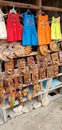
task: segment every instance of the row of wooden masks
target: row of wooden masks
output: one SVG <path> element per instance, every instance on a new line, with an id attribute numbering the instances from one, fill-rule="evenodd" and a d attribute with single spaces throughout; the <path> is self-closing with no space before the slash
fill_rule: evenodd
<path id="1" fill-rule="evenodd" d="M 35 58 L 37 58 L 37 62 L 38 64 L 35 63 L 34 57 L 31 57 L 33 56 L 27 58 L 27 62 L 28 66 L 26 70 L 26 62 L 24 58 L 23 57 L 20 61 L 19 59 L 17 63 L 18 67 L 18 71 L 20 76 L 18 78 L 15 74 L 13 78 L 14 79 L 10 79 L 12 78 L 8 79 L 9 82 L 12 80 L 14 81 L 13 87 L 14 85 L 16 89 L 18 89 L 22 90 L 23 83 L 22 78 L 24 75 L 24 83 L 26 84 L 30 84 L 32 82 L 34 86 L 33 89 L 33 96 L 35 96 L 37 92 L 41 89 L 40 85 L 38 83 L 38 79 L 41 79 L 46 78 L 46 71 L 47 73 L 47 77 L 51 77 L 50 78 L 58 75 L 58 65 L 59 61 L 57 57 L 57 53 L 54 53 L 52 56 L 53 63 L 51 60 L 50 55 L 46 56 L 49 58 L 44 57 L 46 58 L 42 57 L 44 56 L 39 55 Z M 10 75 L 14 74 L 14 61 L 12 60 L 13 61 L 6 62 L 5 65 L 5 69 L 6 75 Z M 30 96 L 27 96 L 29 94 L 27 94 L 29 91 L 29 89 L 27 90 L 28 89 L 24 90 L 24 96 L 25 94 L 28 98 L 30 101 Z M 9 89 L 7 90 L 7 89 L 6 87 L 6 91 L 8 91 L 9 91 Z M 5 86 L 7 87 L 7 85 L 3 85 Z M 22 93 L 18 94 L 21 96 L 20 94 Z M 47 72 L 46 70 L 47 67 Z M 28 68 L 29 66 L 29 70 Z M 32 81 L 31 79 L 32 77 Z"/>
<path id="2" fill-rule="evenodd" d="M 54 70 L 54 72 L 56 71 L 58 75 L 58 67 L 59 61 L 57 53 L 53 53 L 53 55 L 52 53 L 50 57 L 50 54 L 49 54 L 46 56 L 45 57 L 41 55 L 39 55 L 35 58 L 37 58 L 37 65 L 35 62 L 34 56 L 33 58 L 32 56 L 27 58 L 27 67 L 26 64 L 25 58 L 23 58 L 17 61 L 18 68 L 18 72 L 20 76 L 20 78 L 21 80 L 23 76 L 24 85 L 25 84 L 30 84 L 32 81 L 34 83 L 36 81 L 34 81 L 36 78 L 33 77 L 36 77 L 32 75 L 36 75 L 37 77 L 37 83 L 38 81 L 38 79 L 42 79 L 46 77 L 48 77 L 49 73 L 48 75 L 49 69 L 50 71 Z M 14 73 L 14 64 L 15 63 L 6 62 L 7 64 L 5 64 L 5 72 L 8 73 Z M 8 63 L 9 63 L 9 68 L 11 68 L 12 65 L 12 72 L 8 71 Z M 41 76 L 38 75 L 43 75 L 42 71 L 43 72 L 45 72 L 46 70 L 46 76 L 45 77 Z M 54 74 L 49 76 L 50 77 L 58 76 L 55 74 L 55 72 Z M 52 60 L 51 61 L 51 56 L 52 56 Z M 15 61 L 10 61 L 13 62 Z"/>
<path id="3" fill-rule="evenodd" d="M 38 62 L 39 74 L 39 79 L 50 78 L 57 76 L 58 76 L 58 63 L 59 65 L 58 53 L 54 53 L 50 55 L 49 53 L 47 56 L 44 56 L 38 55 L 37 60 L 38 58 Z M 52 55 L 52 59 L 51 57 Z"/>
<path id="4" fill-rule="evenodd" d="M 39 75 L 40 72 L 39 69 L 44 70 L 42 69 L 47 70 L 45 69 L 49 70 L 48 69 L 52 64 L 53 68 L 56 64 L 57 67 L 59 63 L 58 54 L 56 53 L 54 53 L 50 55 L 49 53 L 47 56 L 38 55 L 37 57 L 36 55 L 37 61 L 36 63 L 35 60 L 33 56 L 27 57 L 27 64 L 25 58 L 20 58 L 22 59 L 17 60 L 18 72 L 20 76 L 20 78 L 24 76 L 24 83 L 26 84 L 30 84 L 31 80 L 30 80 L 33 75 L 37 73 Z M 5 65 L 5 71 L 7 74 L 11 74 L 9 73 L 13 74 L 14 72 L 14 61 L 12 60 L 13 61 L 6 62 Z M 30 79 L 28 81 L 28 83 L 26 79 Z M 39 78 L 37 75 L 38 79 L 39 79 Z M 34 78 L 31 79 L 34 80 Z M 52 60 L 51 58 L 52 56 Z M 9 65 L 9 69 L 8 67 Z"/>

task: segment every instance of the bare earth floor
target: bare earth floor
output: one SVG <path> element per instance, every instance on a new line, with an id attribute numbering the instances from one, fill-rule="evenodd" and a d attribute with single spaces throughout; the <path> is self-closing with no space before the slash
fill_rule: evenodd
<path id="1" fill-rule="evenodd" d="M 62 97 L 61 97 L 57 99 L 52 102 L 46 107 L 41 107 L 37 109 L 32 111 L 32 112 L 21 115 L 15 118 L 10 120 L 1 126 L 0 125 L 0 130 L 62 130 Z"/>

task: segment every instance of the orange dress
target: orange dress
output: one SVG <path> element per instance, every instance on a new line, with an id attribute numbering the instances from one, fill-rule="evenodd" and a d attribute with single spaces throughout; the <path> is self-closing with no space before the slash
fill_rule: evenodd
<path id="1" fill-rule="evenodd" d="M 50 44 L 51 40 L 51 30 L 48 19 L 48 15 L 43 15 L 39 14 L 38 17 L 38 45 L 42 46 L 40 45 Z"/>

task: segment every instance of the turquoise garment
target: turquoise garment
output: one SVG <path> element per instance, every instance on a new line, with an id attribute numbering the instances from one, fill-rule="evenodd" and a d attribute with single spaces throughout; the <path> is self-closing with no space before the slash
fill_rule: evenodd
<path id="1" fill-rule="evenodd" d="M 55 18 L 53 15 L 52 19 L 51 30 L 51 39 L 53 40 L 57 40 L 61 39 L 61 32 L 60 21 L 60 17 Z"/>
<path id="2" fill-rule="evenodd" d="M 25 46 L 37 46 L 38 44 L 38 39 L 35 25 L 34 16 L 33 14 L 28 14 L 26 11 L 24 14 L 23 26 L 24 24 L 23 32 L 22 41 L 22 45 Z"/>

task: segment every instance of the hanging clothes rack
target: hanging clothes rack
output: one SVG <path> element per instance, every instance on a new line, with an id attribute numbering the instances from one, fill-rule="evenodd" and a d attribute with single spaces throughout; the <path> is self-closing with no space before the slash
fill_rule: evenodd
<path id="1" fill-rule="evenodd" d="M 37 5 L 29 4 L 17 2 L 7 1 L 3 1 L 1 0 L 0 3 L 1 6 L 7 6 L 12 7 L 13 5 L 18 8 L 28 8 L 29 7 L 31 9 L 39 10 L 40 9 L 44 10 L 55 11 L 62 12 L 62 8 L 54 7 L 47 6 L 43 6 L 39 5 L 41 6 Z"/>

